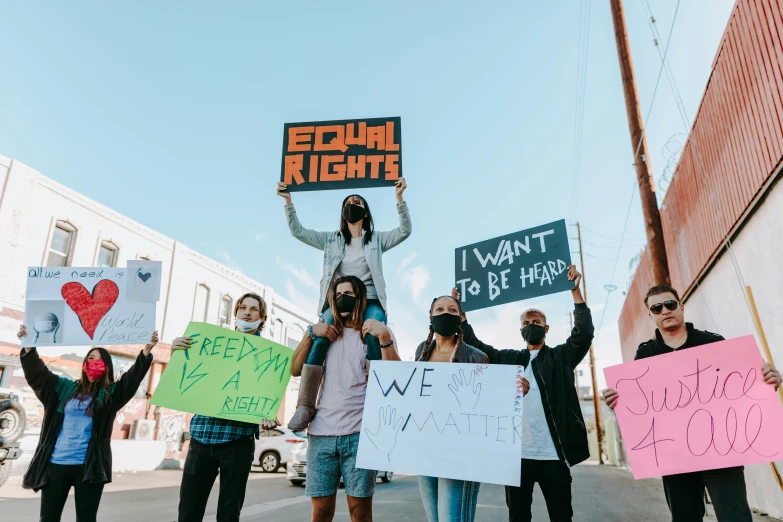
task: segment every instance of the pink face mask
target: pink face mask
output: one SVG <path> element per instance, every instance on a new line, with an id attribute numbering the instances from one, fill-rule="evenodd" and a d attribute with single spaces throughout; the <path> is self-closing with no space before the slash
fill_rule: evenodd
<path id="1" fill-rule="evenodd" d="M 101 378 L 106 372 L 106 366 L 105 362 L 101 359 L 93 359 L 85 361 L 83 365 L 83 369 L 87 375 L 90 380 L 95 381 Z"/>

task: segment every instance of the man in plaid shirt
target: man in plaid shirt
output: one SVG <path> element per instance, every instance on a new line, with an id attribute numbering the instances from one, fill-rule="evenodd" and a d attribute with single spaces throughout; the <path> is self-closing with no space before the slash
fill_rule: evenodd
<path id="1" fill-rule="evenodd" d="M 254 454 L 255 442 L 259 435 L 259 425 L 194 414 L 190 424 L 191 441 L 185 464 L 180 493 L 178 522 L 202 522 L 210 493 L 219 472 L 221 478 L 217 512 L 217 522 L 238 522 Z M 236 323 L 235 329 L 250 334 L 260 336 L 267 318 L 267 307 L 265 301 L 257 294 L 247 293 L 237 301 L 234 312 Z M 193 338 L 180 337 L 173 341 L 172 349 L 189 349 Z M 277 426 L 278 422 L 264 420 L 261 427 L 266 430 Z"/>

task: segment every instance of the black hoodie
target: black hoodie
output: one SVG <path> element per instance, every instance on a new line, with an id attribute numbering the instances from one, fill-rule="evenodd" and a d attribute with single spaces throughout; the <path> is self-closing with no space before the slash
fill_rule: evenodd
<path id="1" fill-rule="evenodd" d="M 552 348 L 546 345 L 540 349 L 539 353 L 532 363 L 534 375 L 539 388 L 542 392 L 542 401 L 547 422 L 551 436 L 560 459 L 571 467 L 589 458 L 587 434 L 575 385 L 574 370 L 588 352 L 594 336 L 594 328 L 590 311 L 585 303 L 575 304 L 574 317 L 574 325 L 571 335 L 564 344 Z M 464 342 L 479 349 L 488 356 L 490 364 L 501 364 L 522 366 L 526 368 L 530 360 L 530 350 L 498 350 L 477 339 L 471 327 L 466 320 L 461 326 L 464 337 Z"/>

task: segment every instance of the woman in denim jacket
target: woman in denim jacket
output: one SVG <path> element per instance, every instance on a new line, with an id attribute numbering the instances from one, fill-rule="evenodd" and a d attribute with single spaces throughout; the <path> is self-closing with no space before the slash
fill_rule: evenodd
<path id="1" fill-rule="evenodd" d="M 410 216 L 407 205 L 403 199 L 403 193 L 407 187 L 405 179 L 401 177 L 394 186 L 400 223 L 398 228 L 389 231 L 375 232 L 370 208 L 365 199 L 358 195 L 349 196 L 343 200 L 339 230 L 326 232 L 304 228 L 300 223 L 285 184 L 278 183 L 277 193 L 286 200 L 285 208 L 288 224 L 292 235 L 304 243 L 324 252 L 323 275 L 320 284 L 319 313 L 326 324 L 333 324 L 333 311 L 329 308 L 326 298 L 330 285 L 337 277 L 356 276 L 366 285 L 368 300 L 364 320 L 373 319 L 387 323 L 387 300 L 382 261 L 382 254 L 399 244 L 410 236 L 412 229 Z M 293 430 L 304 430 L 316 415 L 315 405 L 321 380 L 323 376 L 323 364 L 330 344 L 336 336 L 335 330 L 330 337 L 316 337 L 307 329 L 313 340 L 312 349 L 302 370 L 297 409 L 288 426 Z M 365 339 L 367 346 L 367 360 L 381 360 L 381 347 L 375 336 L 367 335 Z"/>

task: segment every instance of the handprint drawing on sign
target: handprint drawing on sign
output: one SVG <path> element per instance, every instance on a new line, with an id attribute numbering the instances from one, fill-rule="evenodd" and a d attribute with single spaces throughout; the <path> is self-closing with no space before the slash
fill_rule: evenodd
<path id="1" fill-rule="evenodd" d="M 481 393 L 481 384 L 478 380 L 478 376 L 476 371 L 471 371 L 469 376 L 466 377 L 464 370 L 460 369 L 458 373 L 451 375 L 455 384 L 449 384 L 448 387 L 458 401 L 460 407 L 473 409 L 477 406 Z"/>
<path id="2" fill-rule="evenodd" d="M 391 461 L 390 455 L 396 444 L 397 437 L 401 428 L 403 417 L 396 417 L 396 409 L 386 405 L 386 408 L 381 407 L 379 410 L 379 419 L 378 428 L 375 433 L 371 432 L 368 428 L 365 428 L 365 432 L 369 441 L 380 451 L 385 453 L 389 462 Z"/>

